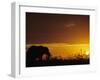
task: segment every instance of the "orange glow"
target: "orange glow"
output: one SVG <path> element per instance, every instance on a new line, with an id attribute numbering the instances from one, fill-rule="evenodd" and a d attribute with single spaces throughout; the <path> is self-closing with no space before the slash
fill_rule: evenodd
<path id="1" fill-rule="evenodd" d="M 89 45 L 87 44 L 73 44 L 59 43 L 51 43 L 49 44 L 33 44 L 27 45 L 27 49 L 28 48 L 33 45 L 36 46 L 44 46 L 48 47 L 50 52 L 53 58 L 54 57 L 59 58 L 59 57 L 63 59 L 72 59 L 76 58 L 80 55 L 84 58 L 88 57 L 89 53 Z"/>

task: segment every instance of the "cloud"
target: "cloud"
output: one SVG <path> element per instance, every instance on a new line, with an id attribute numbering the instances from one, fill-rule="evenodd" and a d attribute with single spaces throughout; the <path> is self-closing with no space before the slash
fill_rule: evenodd
<path id="1" fill-rule="evenodd" d="M 66 24 L 65 27 L 69 28 L 72 27 L 73 27 L 77 24 L 73 23 L 68 23 L 70 24 Z"/>

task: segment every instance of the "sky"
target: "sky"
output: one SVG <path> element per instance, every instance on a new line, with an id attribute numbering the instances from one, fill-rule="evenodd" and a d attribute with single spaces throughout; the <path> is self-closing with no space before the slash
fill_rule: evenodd
<path id="1" fill-rule="evenodd" d="M 66 14 L 56 14 L 44 13 L 40 13 L 26 12 L 26 44 L 33 44 L 48 43 L 61 43 L 76 44 L 88 44 L 89 42 L 89 16 L 87 15 L 82 15 Z"/>

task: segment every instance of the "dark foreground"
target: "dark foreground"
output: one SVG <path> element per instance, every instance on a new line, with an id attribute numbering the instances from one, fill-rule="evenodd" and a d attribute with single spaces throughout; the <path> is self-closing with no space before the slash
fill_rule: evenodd
<path id="1" fill-rule="evenodd" d="M 90 63 L 89 59 L 75 59 L 65 60 L 55 59 L 51 59 L 53 60 L 48 60 L 44 61 L 40 60 L 42 61 L 38 60 L 40 61 L 33 61 L 32 63 L 26 62 L 26 67 L 36 67 L 49 66 L 56 66 L 69 65 L 78 65 L 89 64 Z"/>

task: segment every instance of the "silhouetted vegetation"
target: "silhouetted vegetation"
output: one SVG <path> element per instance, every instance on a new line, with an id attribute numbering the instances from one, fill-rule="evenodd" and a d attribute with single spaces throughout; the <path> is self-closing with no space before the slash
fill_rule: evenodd
<path id="1" fill-rule="evenodd" d="M 26 55 L 26 67 L 35 67 L 39 66 L 37 67 L 42 66 L 51 66 L 66 65 L 77 65 L 82 64 L 80 65 L 85 64 L 89 64 L 89 58 L 86 58 L 86 59 L 79 56 L 77 58 L 73 59 L 65 59 L 54 57 L 56 58 L 52 58 L 52 56 L 51 56 L 48 48 L 43 46 L 32 46 L 27 50 Z"/>

